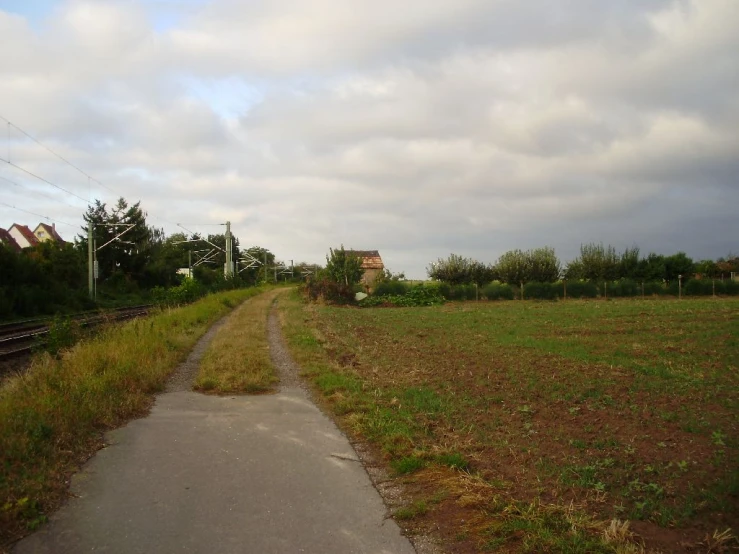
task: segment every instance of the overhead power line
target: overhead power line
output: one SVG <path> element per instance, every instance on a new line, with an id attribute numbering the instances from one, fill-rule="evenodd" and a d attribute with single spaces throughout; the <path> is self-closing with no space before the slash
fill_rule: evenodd
<path id="1" fill-rule="evenodd" d="M 18 207 L 4 202 L 0 202 L 0 204 L 17 210 L 23 212 L 57 223 L 58 223 L 72 227 L 77 227 L 77 225 L 73 225 L 62 221 L 57 219 L 46 216 L 33 212 Z"/>
<path id="2" fill-rule="evenodd" d="M 47 146 L 42 143 L 23 129 L 13 123 L 6 118 L 0 115 L 0 119 L 1 119 L 14 128 L 59 159 L 63 161 L 90 180 L 96 183 L 110 192 L 120 197 L 118 193 L 91 176 L 83 170 Z"/>
<path id="3" fill-rule="evenodd" d="M 62 201 L 49 195 L 38 192 L 39 191 L 25 189 L 35 196 L 46 198 L 63 204 L 70 207 L 74 208 L 78 208 L 78 206 L 74 206 L 71 204 Z M 23 186 L 7 178 L 0 175 L 0 179 L 1 179 L 11 184 L 20 188 L 24 188 Z"/>
<path id="4" fill-rule="evenodd" d="M 48 184 L 81 200 L 87 204 L 91 204 L 89 201 L 70 191 L 45 179 L 26 169 L 19 166 L 12 162 L 8 160 L 2 160 L 11 166 L 27 174 Z"/>

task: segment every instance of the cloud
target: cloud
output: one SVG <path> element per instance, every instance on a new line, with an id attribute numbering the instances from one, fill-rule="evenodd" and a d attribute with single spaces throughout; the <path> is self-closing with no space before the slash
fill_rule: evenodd
<path id="1" fill-rule="evenodd" d="M 0 113 L 109 187 L 99 187 L 12 128 L 0 140 L 0 154 L 85 198 L 96 195 L 111 203 L 118 193 L 143 203 L 155 224 L 176 232 L 175 223 L 217 223 L 230 218 L 243 245 L 262 244 L 282 257 L 320 262 L 330 245 L 380 249 L 391 268 L 422 278 L 427 263 L 452 251 L 492 262 L 507 249 L 553 245 L 565 260 L 574 257 L 581 242 L 604 241 L 621 248 L 635 243 L 667 254 L 681 249 L 696 257 L 717 257 L 734 248 L 739 225 L 731 210 L 739 201 L 739 102 L 738 98 L 739 6 L 732 0 L 630 0 L 607 6 L 584 0 L 526 3 L 503 0 L 372 2 L 274 0 L 256 3 L 199 0 L 176 6 L 155 0 L 134 2 L 70 0 L 40 12 L 0 10 Z M 80 221 L 79 201 L 5 166 L 0 174 L 51 198 L 28 200 L 14 189 L 12 201 L 61 219 Z M 1 226 L 31 216 L 0 206 Z"/>

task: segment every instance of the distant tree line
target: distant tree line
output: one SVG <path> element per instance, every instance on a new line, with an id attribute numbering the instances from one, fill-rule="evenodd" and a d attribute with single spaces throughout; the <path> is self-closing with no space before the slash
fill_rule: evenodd
<path id="1" fill-rule="evenodd" d="M 181 233 L 166 236 L 163 230 L 147 225 L 146 216 L 139 203 L 131 204 L 121 197 L 112 207 L 96 200 L 83 215 L 84 224 L 74 243 L 61 244 L 50 241 L 17 252 L 0 242 L 0 319 L 80 311 L 97 307 L 137 302 L 148 302 L 155 296 L 152 292 L 182 285 L 185 277 L 177 271 L 194 265 L 193 275 L 198 287 L 188 286 L 187 291 L 205 292 L 271 281 L 275 275 L 265 267 L 277 264 L 274 254 L 264 248 L 255 246 L 241 251 L 238 237 L 233 237 L 233 260 L 239 260 L 245 251 L 262 263 L 238 270 L 234 278 L 227 281 L 224 276 L 226 238 L 224 234 L 192 235 Z M 88 229 L 92 226 L 98 264 L 97 303 L 90 300 L 88 293 Z"/>
<path id="2" fill-rule="evenodd" d="M 613 246 L 591 243 L 582 245 L 578 257 L 563 267 L 553 248 L 547 247 L 524 251 L 512 250 L 505 253 L 494 263 L 489 264 L 454 254 L 445 259 L 439 259 L 427 266 L 427 273 L 431 279 L 452 285 L 475 284 L 482 285 L 496 281 L 513 285 L 524 285 L 528 283 L 554 283 L 562 280 L 573 281 L 611 282 L 626 280 L 642 283 L 646 282 L 673 283 L 680 275 L 686 281 L 695 277 L 712 279 L 730 276 L 732 272 L 739 273 L 739 257 L 731 255 L 725 258 L 695 262 L 683 252 L 668 256 L 652 253 L 642 258 L 639 248 L 635 246 L 618 253 Z"/>

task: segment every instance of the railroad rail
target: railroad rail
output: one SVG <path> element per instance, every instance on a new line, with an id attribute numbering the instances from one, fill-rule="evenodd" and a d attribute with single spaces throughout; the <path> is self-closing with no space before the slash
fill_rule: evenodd
<path id="1" fill-rule="evenodd" d="M 34 347 L 43 344 L 45 335 L 49 334 L 50 324 L 50 319 L 36 319 L 19 322 L 0 324 L 0 360 L 29 355 Z M 153 305 L 123 307 L 104 312 L 88 312 L 70 316 L 70 320 L 74 322 L 81 327 L 91 327 L 105 322 L 120 321 L 148 314 Z"/>

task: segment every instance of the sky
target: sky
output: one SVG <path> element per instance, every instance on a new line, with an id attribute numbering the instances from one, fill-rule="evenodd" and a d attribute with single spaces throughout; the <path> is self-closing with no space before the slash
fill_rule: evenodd
<path id="1" fill-rule="evenodd" d="M 734 0 L 549 0 L 351 0 L 0 0 L 0 177 L 0 227 L 53 221 L 63 238 L 73 241 L 90 200 L 141 202 L 150 223 L 170 234 L 183 229 L 215 234 L 227 220 L 243 246 L 266 246 L 282 261 L 323 263 L 330 246 L 380 251 L 386 266 L 411 278 L 425 278 L 427 265 L 454 252 L 490 264 L 508 250 L 552 246 L 564 263 L 577 257 L 581 243 L 599 242 L 669 255 L 682 250 L 697 260 L 739 253 L 739 4 Z"/>

